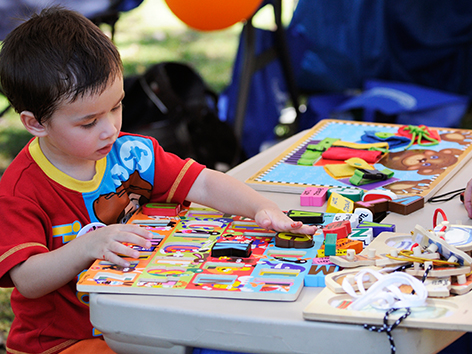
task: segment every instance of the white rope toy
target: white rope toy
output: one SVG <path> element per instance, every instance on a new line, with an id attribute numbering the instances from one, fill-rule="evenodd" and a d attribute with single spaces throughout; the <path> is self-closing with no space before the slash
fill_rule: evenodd
<path id="1" fill-rule="evenodd" d="M 425 304 L 428 294 L 426 287 L 420 280 L 406 273 L 400 272 L 395 272 L 385 275 L 378 271 L 371 269 L 366 269 L 359 272 L 354 278 L 357 284 L 360 295 L 356 293 L 350 281 L 345 277 L 342 284 L 343 289 L 355 300 L 349 305 L 348 309 L 353 310 L 360 310 L 369 305 L 375 308 L 384 310 L 394 308 L 402 308 L 422 306 Z M 366 291 L 364 285 L 364 281 L 369 280 L 371 276 L 367 275 L 370 274 L 378 280 Z M 409 294 L 404 293 L 400 290 L 400 286 L 405 284 L 409 285 L 413 288 L 413 292 Z"/>

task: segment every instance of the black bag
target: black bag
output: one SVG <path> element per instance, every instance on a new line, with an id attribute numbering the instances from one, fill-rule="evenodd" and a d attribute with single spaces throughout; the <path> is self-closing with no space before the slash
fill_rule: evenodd
<path id="1" fill-rule="evenodd" d="M 152 66 L 142 75 L 126 77 L 124 81 L 125 97 L 123 101 L 123 118 L 122 131 L 136 133 L 155 137 L 166 151 L 171 152 L 183 158 L 190 157 L 212 169 L 226 170 L 240 162 L 238 144 L 232 128 L 218 118 L 217 102 L 218 97 L 205 83 L 198 73 L 186 64 L 174 62 L 163 62 Z"/>

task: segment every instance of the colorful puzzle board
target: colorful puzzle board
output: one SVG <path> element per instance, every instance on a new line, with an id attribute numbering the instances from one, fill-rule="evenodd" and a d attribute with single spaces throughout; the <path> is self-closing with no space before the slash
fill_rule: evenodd
<path id="1" fill-rule="evenodd" d="M 355 143 L 361 143 L 361 137 L 365 131 L 371 131 L 391 133 L 396 133 L 400 125 L 337 120 L 322 120 L 297 141 L 276 158 L 247 180 L 246 183 L 256 190 L 292 193 L 301 193 L 305 188 L 314 186 L 329 187 L 357 187 L 349 183 L 349 178 L 335 179 L 325 172 L 323 165 L 320 160 L 312 166 L 297 165 L 298 158 L 306 151 L 307 144 L 315 144 L 326 138 L 338 138 L 343 141 Z M 435 161 L 428 161 L 424 163 L 436 166 L 434 174 L 425 174 L 427 166 L 420 166 L 416 169 L 400 169 L 390 165 L 385 166 L 379 163 L 373 166 L 380 171 L 386 167 L 394 172 L 393 178 L 379 183 L 375 183 L 359 186 L 363 189 L 389 189 L 400 195 L 419 195 L 425 197 L 432 195 L 466 163 L 472 156 L 472 131 L 468 130 L 447 128 L 437 128 L 442 141 L 436 146 L 422 147 L 415 144 L 403 154 L 404 158 L 410 158 L 414 150 L 432 150 Z M 400 152 L 403 148 L 390 150 L 395 153 Z M 397 161 L 401 163 L 403 158 L 395 157 Z M 450 158 L 452 150 L 456 158 Z"/>
<path id="2" fill-rule="evenodd" d="M 106 261 L 98 260 L 81 276 L 77 286 L 77 290 L 85 292 L 170 295 L 289 301 L 295 301 L 304 285 L 304 278 L 311 266 L 312 262 L 323 242 L 322 233 L 314 236 L 315 246 L 308 249 L 279 248 L 274 245 L 275 233 L 261 228 L 252 220 L 237 216 L 227 215 L 208 208 L 192 208 L 181 211 L 178 217 L 147 216 L 139 212 L 128 221 L 139 225 L 151 231 L 154 235 L 151 249 L 144 249 L 130 245 L 141 252 L 140 260 L 129 259 L 131 266 L 124 269 Z M 219 240 L 252 241 L 252 254 L 248 258 L 234 257 L 211 257 L 211 246 Z M 333 215 L 326 215 L 325 222 L 331 222 Z"/>

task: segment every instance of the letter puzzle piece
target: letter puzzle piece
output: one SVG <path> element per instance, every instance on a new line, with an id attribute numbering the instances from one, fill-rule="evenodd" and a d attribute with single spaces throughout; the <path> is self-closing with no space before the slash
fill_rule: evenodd
<path id="1" fill-rule="evenodd" d="M 361 241 L 364 245 L 365 246 L 369 245 L 373 240 L 373 232 L 371 228 L 354 228 L 348 237 L 349 239 L 357 241 Z"/>
<path id="2" fill-rule="evenodd" d="M 148 203 L 143 206 L 143 214 L 151 216 L 177 216 L 179 213 L 181 209 L 181 205 L 180 204 L 172 203 Z"/>
<path id="3" fill-rule="evenodd" d="M 323 257 L 321 258 L 313 258 L 312 265 L 308 273 L 305 275 L 304 284 L 307 287 L 325 287 L 325 279 L 327 275 L 340 271 L 342 268 L 334 264 L 329 261 L 329 257 Z"/>
<path id="4" fill-rule="evenodd" d="M 351 225 L 349 221 L 337 221 L 339 222 L 334 222 L 330 223 L 323 227 L 323 233 L 326 239 L 327 234 L 335 234 L 337 237 L 337 239 L 346 238 L 351 232 Z"/>
<path id="5" fill-rule="evenodd" d="M 278 232 L 275 237 L 275 246 L 283 248 L 310 248 L 314 246 L 314 241 L 312 236 L 303 234 L 297 234 L 285 232 Z"/>
<path id="6" fill-rule="evenodd" d="M 424 198 L 420 196 L 409 196 L 405 197 L 401 197 L 394 200 L 388 202 L 388 207 L 389 211 L 404 215 L 407 215 L 411 213 L 424 207 Z"/>
<path id="7" fill-rule="evenodd" d="M 358 228 L 371 228 L 373 233 L 373 238 L 377 237 L 380 233 L 385 232 L 395 232 L 395 225 L 393 224 L 380 223 L 364 221 L 358 225 Z"/>
<path id="8" fill-rule="evenodd" d="M 354 209 L 354 202 L 351 200 L 337 193 L 333 192 L 329 198 L 327 207 L 326 212 L 331 213 L 351 213 Z"/>
<path id="9" fill-rule="evenodd" d="M 328 188 L 314 187 L 309 187 L 304 190 L 300 196 L 300 205 L 303 206 L 323 206 L 323 205 L 326 201 Z"/>
<path id="10" fill-rule="evenodd" d="M 336 193 L 344 197 L 353 201 L 353 202 L 360 201 L 361 201 L 365 191 L 359 188 L 345 187 L 333 187 L 335 188 L 330 188 L 328 191 L 327 197 L 329 198 L 330 197 L 332 193 Z"/>
<path id="11" fill-rule="evenodd" d="M 382 198 L 373 200 L 365 201 L 354 202 L 354 207 L 355 209 L 360 208 L 364 208 L 369 210 L 373 213 L 371 214 L 376 214 L 388 211 L 389 200 L 386 198 Z"/>
<path id="12" fill-rule="evenodd" d="M 214 243 L 211 249 L 211 257 L 237 257 L 246 258 L 251 256 L 252 250 L 251 251 L 252 240 L 248 241 L 237 241 L 225 240 L 221 240 Z"/>
<path id="13" fill-rule="evenodd" d="M 292 220 L 296 221 L 300 221 L 306 224 L 322 224 L 324 221 L 324 213 L 320 212 L 303 211 L 299 210 L 289 210 L 287 214 Z"/>

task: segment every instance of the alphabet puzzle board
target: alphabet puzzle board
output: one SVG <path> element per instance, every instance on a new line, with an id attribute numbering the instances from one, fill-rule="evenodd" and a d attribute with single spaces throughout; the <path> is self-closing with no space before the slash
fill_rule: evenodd
<path id="1" fill-rule="evenodd" d="M 431 196 L 467 162 L 472 156 L 470 152 L 472 148 L 472 131 L 468 130 L 448 128 L 430 128 L 437 130 L 440 140 L 438 145 L 425 147 L 415 144 L 405 151 L 401 148 L 391 149 L 388 155 L 373 166 L 378 170 L 386 168 L 394 172 L 393 177 L 385 181 L 359 186 L 363 189 L 388 189 L 399 195 L 418 195 L 424 197 Z M 326 138 L 336 138 L 346 142 L 357 143 L 362 143 L 361 138 L 367 131 L 387 133 L 396 133 L 401 125 L 337 120 L 322 120 L 291 146 L 246 181 L 246 183 L 256 190 L 292 193 L 301 193 L 305 188 L 314 186 L 329 187 L 358 187 L 349 183 L 349 178 L 343 178 L 337 179 L 325 172 L 324 165 L 328 162 L 320 159 L 311 166 L 305 166 L 296 164 L 300 157 L 307 149 L 308 144 L 316 144 Z"/>
<path id="2" fill-rule="evenodd" d="M 304 278 L 310 269 L 312 262 L 323 242 L 323 233 L 314 236 L 315 246 L 305 249 L 281 248 L 274 245 L 275 232 L 265 230 L 256 225 L 254 221 L 242 217 L 229 215 L 207 208 L 192 208 L 182 210 L 178 217 L 148 216 L 139 211 L 128 222 L 140 225 L 153 232 L 152 247 L 145 250 L 134 245 L 128 245 L 140 251 L 139 259 L 128 259 L 132 265 L 128 268 L 123 268 L 102 260 L 97 260 L 80 278 L 76 289 L 84 292 L 173 295 L 229 298 L 292 301 L 296 299 L 304 285 Z M 252 253 L 248 258 L 228 256 L 211 257 L 211 246 L 218 241 L 251 242 Z M 331 222 L 335 214 L 325 214 L 325 223 Z"/>

